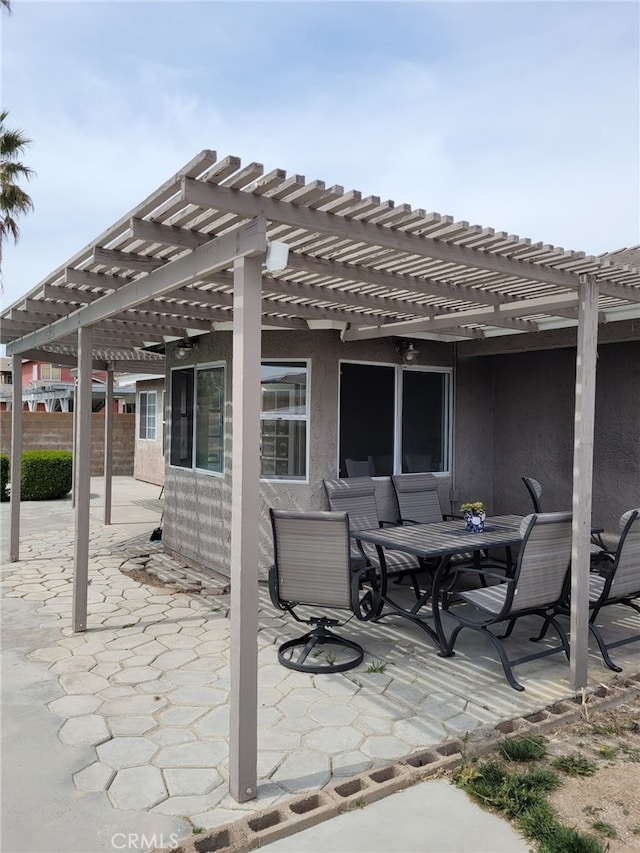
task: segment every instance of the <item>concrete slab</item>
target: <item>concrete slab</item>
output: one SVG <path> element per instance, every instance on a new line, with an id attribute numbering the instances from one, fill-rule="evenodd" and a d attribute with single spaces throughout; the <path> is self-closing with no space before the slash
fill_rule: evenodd
<path id="1" fill-rule="evenodd" d="M 508 823 L 473 804 L 464 793 L 443 780 L 434 780 L 419 784 L 378 801 L 303 830 L 290 837 L 259 847 L 271 853 L 326 853 L 333 850 L 342 853 L 528 853 L 530 846 Z"/>

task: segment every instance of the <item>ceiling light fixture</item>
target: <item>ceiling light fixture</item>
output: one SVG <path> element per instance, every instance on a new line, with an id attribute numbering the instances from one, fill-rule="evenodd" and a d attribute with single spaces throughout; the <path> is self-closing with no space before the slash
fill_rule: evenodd
<path id="1" fill-rule="evenodd" d="M 186 359 L 189 354 L 196 348 L 197 344 L 192 341 L 188 338 L 183 338 L 177 345 L 174 351 L 174 354 L 177 360 L 182 360 Z"/>

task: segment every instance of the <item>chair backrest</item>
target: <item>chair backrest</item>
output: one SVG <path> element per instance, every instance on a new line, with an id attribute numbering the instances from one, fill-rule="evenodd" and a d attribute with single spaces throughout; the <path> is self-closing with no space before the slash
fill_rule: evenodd
<path id="1" fill-rule="evenodd" d="M 299 512 L 271 509 L 270 513 L 274 540 L 274 557 L 278 596 L 282 601 L 320 606 L 350 608 L 350 586 L 351 580 L 349 519 L 345 512 Z"/>
<path id="2" fill-rule="evenodd" d="M 324 480 L 324 485 L 331 511 L 348 513 L 351 530 L 373 529 L 379 526 L 377 506 L 375 496 L 375 485 L 370 477 L 361 477 L 357 478 Z"/>
<path id="3" fill-rule="evenodd" d="M 612 578 L 608 596 L 618 598 L 639 593 L 640 589 L 640 507 L 626 512 L 621 516 L 619 524 L 621 532 L 614 565 L 611 571 Z"/>
<path id="4" fill-rule="evenodd" d="M 526 487 L 532 500 L 534 511 L 536 513 L 541 513 L 542 511 L 540 499 L 542 494 L 542 485 L 536 480 L 529 477 L 522 477 L 522 480 Z"/>
<path id="5" fill-rule="evenodd" d="M 392 480 L 397 500 L 400 519 L 415 521 L 421 523 L 431 523 L 444 520 L 437 488 L 437 478 L 431 473 L 417 473 L 415 474 L 402 474 L 393 476 Z"/>
<path id="6" fill-rule="evenodd" d="M 347 476 L 351 478 L 368 476 L 372 473 L 370 461 L 366 460 L 356 460 L 345 458 L 345 465 L 347 472 Z"/>
<path id="7" fill-rule="evenodd" d="M 407 453 L 404 458 L 406 473 L 417 473 L 428 472 L 432 470 L 432 454 L 417 454 Z"/>
<path id="8" fill-rule="evenodd" d="M 522 541 L 514 574 L 513 596 L 509 612 L 515 613 L 519 611 L 553 605 L 561 600 L 565 582 L 571 559 L 572 535 L 572 514 L 567 512 L 528 515 L 521 522 L 520 529 Z"/>

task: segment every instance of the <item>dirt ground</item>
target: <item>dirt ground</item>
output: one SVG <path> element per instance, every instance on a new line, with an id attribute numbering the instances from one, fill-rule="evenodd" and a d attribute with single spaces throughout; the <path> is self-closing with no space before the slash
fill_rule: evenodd
<path id="1" fill-rule="evenodd" d="M 549 765 L 559 756 L 579 755 L 595 763 L 597 768 L 593 776 L 570 776 L 556 769 L 563 781 L 562 786 L 550 795 L 549 801 L 558 812 L 561 822 L 580 831 L 594 835 L 601 840 L 610 853 L 626 853 L 630 851 L 640 851 L 640 697 L 636 697 L 627 703 L 605 710 L 589 713 L 587 704 L 584 719 L 546 735 Z"/>
<path id="2" fill-rule="evenodd" d="M 547 797 L 556 812 L 560 823 L 597 838 L 606 853 L 628 853 L 640 850 L 640 696 L 635 696 L 617 706 L 597 711 L 590 711 L 588 702 L 583 706 L 582 719 L 544 734 L 545 756 L 534 763 L 513 763 L 513 772 L 525 772 L 533 766 L 537 769 L 548 769 L 560 777 L 562 785 Z M 570 775 L 553 764 L 560 757 L 580 758 L 594 765 L 593 775 Z M 495 760 L 487 755 L 487 760 Z"/>

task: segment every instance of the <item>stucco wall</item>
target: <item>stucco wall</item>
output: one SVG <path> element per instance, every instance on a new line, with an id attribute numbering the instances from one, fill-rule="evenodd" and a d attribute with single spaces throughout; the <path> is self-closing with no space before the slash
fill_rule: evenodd
<path id="1" fill-rule="evenodd" d="M 73 450 L 73 413 L 22 412 L 22 442 L 23 450 Z M 134 451 L 135 419 L 134 414 L 113 414 L 113 452 L 112 463 L 114 476 L 129 476 L 133 475 Z M 104 471 L 104 413 L 91 413 L 91 476 L 101 476 Z M 11 411 L 0 412 L 0 452 L 11 455 Z"/>
<path id="2" fill-rule="evenodd" d="M 398 364 L 393 339 L 342 344 L 336 331 L 315 331 L 311 332 L 264 332 L 262 336 L 262 358 L 311 359 L 310 390 L 310 466 L 308 483 L 286 482 L 266 482 L 261 484 L 260 569 L 262 574 L 272 562 L 271 532 L 268 515 L 268 507 L 305 510 L 327 508 L 322 479 L 337 476 L 337 472 L 339 359 L 347 359 Z M 167 466 L 165 485 L 165 515 L 163 539 L 167 548 L 196 563 L 211 567 L 225 574 L 229 573 L 230 547 L 231 441 L 231 333 L 223 332 L 200 338 L 198 348 L 190 359 L 179 363 L 180 367 L 195 363 L 225 361 L 227 365 L 227 393 L 225 439 L 225 473 L 223 477 Z M 420 364 L 449 367 L 452 363 L 451 346 L 434 342 L 420 342 Z M 393 519 L 397 516 L 390 480 L 377 481 L 378 506 L 381 517 Z M 447 502 L 449 494 L 449 479 L 442 477 L 442 492 Z M 375 400 L 371 400 L 371 411 L 362 413 L 363 418 L 375 417 Z"/>
<path id="3" fill-rule="evenodd" d="M 571 509 L 576 349 L 569 348 L 460 360 L 458 364 L 456 483 L 461 493 L 473 493 L 488 501 L 490 512 L 531 512 L 530 500 L 521 480 L 521 476 L 532 476 L 543 485 L 542 506 L 549 511 Z M 612 535 L 617 533 L 619 516 L 625 511 L 640 504 L 640 342 L 600 345 L 597 364 L 593 488 L 593 522 L 602 526 Z"/>
<path id="4" fill-rule="evenodd" d="M 164 414 L 162 410 L 163 392 L 165 385 L 164 378 L 141 381 L 136 384 L 135 447 L 134 466 L 134 477 L 139 480 L 159 485 L 164 484 L 164 470 L 165 466 L 163 442 L 163 426 Z M 139 421 L 140 413 L 139 396 L 141 391 L 156 391 L 157 395 L 156 414 L 156 436 L 154 440 L 146 439 L 140 439 Z"/>

